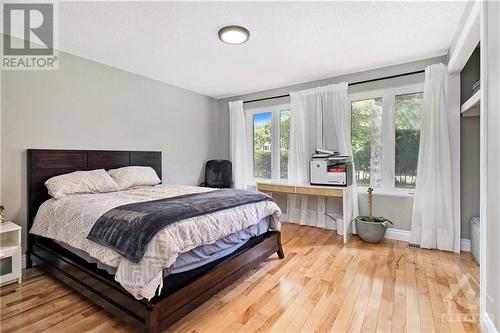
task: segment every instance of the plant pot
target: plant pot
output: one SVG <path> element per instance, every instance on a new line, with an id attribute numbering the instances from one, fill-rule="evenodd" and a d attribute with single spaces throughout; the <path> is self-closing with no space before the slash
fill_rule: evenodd
<path id="1" fill-rule="evenodd" d="M 358 236 L 364 241 L 370 243 L 380 243 L 383 239 L 385 235 L 386 229 L 381 223 L 375 222 L 367 222 L 362 220 L 356 219 L 356 227 Z"/>

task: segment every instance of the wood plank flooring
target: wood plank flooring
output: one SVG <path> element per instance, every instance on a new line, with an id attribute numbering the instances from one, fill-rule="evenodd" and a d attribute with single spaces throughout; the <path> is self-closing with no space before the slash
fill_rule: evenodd
<path id="1" fill-rule="evenodd" d="M 401 332 L 479 332 L 478 321 L 479 267 L 469 253 L 456 254 L 444 252 L 409 249 L 405 242 L 386 240 L 380 245 L 367 244 L 355 237 L 345 247 L 336 232 L 284 223 L 282 235 L 286 258 L 280 261 L 274 256 L 244 276 L 172 327 L 169 332 Z M 133 329 L 67 287 L 62 282 L 33 268 L 24 272 L 23 284 L 12 284 L 1 288 L 0 332 L 133 332 Z"/>

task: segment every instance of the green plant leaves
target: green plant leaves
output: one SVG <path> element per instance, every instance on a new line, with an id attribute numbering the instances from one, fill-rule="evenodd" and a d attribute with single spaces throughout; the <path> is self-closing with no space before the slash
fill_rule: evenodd
<path id="1" fill-rule="evenodd" d="M 392 222 L 388 219 L 384 217 L 378 217 L 372 216 L 374 217 L 366 216 L 359 216 L 355 218 L 351 221 L 360 220 L 366 222 L 376 223 L 380 223 L 386 228 L 387 228 L 391 225 L 393 225 L 393 222 Z"/>

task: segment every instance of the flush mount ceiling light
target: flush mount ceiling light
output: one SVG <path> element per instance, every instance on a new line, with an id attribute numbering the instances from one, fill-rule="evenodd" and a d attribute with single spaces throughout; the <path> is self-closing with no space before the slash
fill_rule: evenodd
<path id="1" fill-rule="evenodd" d="M 218 35 L 220 40 L 226 44 L 237 45 L 245 43 L 250 38 L 250 32 L 245 28 L 241 26 L 232 25 L 230 26 L 226 26 L 219 30 Z"/>

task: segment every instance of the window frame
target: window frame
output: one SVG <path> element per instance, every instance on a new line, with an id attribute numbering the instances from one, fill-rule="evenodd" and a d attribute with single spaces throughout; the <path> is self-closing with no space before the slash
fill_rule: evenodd
<path id="1" fill-rule="evenodd" d="M 395 139 L 396 131 L 395 116 L 396 96 L 401 95 L 418 93 L 422 93 L 424 88 L 424 83 L 422 83 L 366 91 L 362 92 L 349 94 L 349 106 L 352 113 L 352 102 L 369 99 L 382 98 L 382 178 L 381 187 L 377 188 L 377 193 L 389 195 L 414 195 L 415 189 L 397 188 L 395 185 Z M 359 192 L 366 192 L 368 187 L 358 186 Z"/>
<path id="2" fill-rule="evenodd" d="M 248 182 L 251 185 L 255 185 L 256 181 L 254 177 L 254 132 L 253 115 L 261 113 L 272 113 L 271 124 L 271 148 L 272 152 L 271 163 L 271 176 L 270 181 L 281 181 L 280 168 L 280 142 L 281 136 L 280 129 L 280 111 L 290 111 L 290 107 L 289 103 L 283 103 L 274 105 L 249 108 L 244 110 L 247 123 L 247 151 L 251 153 L 248 163 L 249 177 Z"/>

